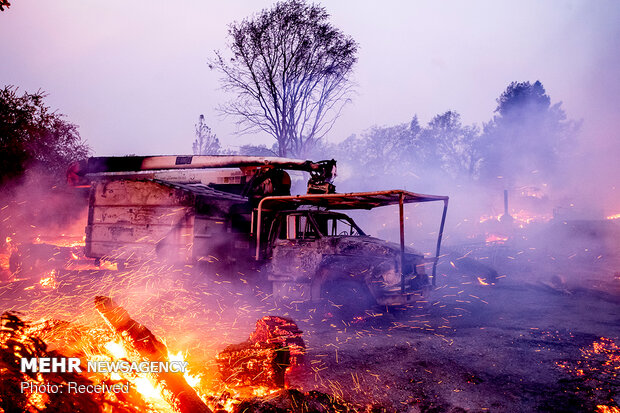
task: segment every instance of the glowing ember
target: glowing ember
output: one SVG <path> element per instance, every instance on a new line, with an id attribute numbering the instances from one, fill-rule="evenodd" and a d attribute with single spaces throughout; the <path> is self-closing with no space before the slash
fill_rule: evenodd
<path id="1" fill-rule="evenodd" d="M 489 283 L 485 282 L 485 280 L 483 278 L 479 277 L 477 277 L 477 279 L 479 283 L 479 284 L 487 286 L 490 285 Z"/>
<path id="2" fill-rule="evenodd" d="M 601 405 L 597 405 L 597 413 L 620 413 L 620 408 L 612 406 Z"/>
<path id="3" fill-rule="evenodd" d="M 517 224 L 518 223 L 523 229 L 523 225 L 530 224 L 534 222 L 547 222 L 549 221 L 554 217 L 550 214 L 534 214 L 524 210 L 520 210 L 511 214 Z"/>
<path id="4" fill-rule="evenodd" d="M 55 289 L 57 286 L 57 282 L 56 278 L 57 274 L 56 270 L 51 270 L 51 271 L 47 273 L 41 278 L 39 282 L 40 286 L 44 288 Z"/>
<path id="5" fill-rule="evenodd" d="M 479 223 L 483 223 L 489 221 L 495 221 L 499 222 L 500 215 L 495 216 L 491 215 L 484 215 L 480 217 L 479 222 Z"/>
<path id="6" fill-rule="evenodd" d="M 507 241 L 508 239 L 508 237 L 494 234 L 488 234 L 486 237 L 485 242 L 488 243 L 492 243 L 494 242 L 499 243 L 503 243 Z"/>
<path id="7" fill-rule="evenodd" d="M 137 377 L 133 380 L 133 384 L 136 386 L 136 390 L 149 402 L 153 404 L 161 404 L 165 403 L 163 398 L 161 396 L 161 390 L 158 386 L 154 386 L 148 378 L 144 377 Z"/>
<path id="8" fill-rule="evenodd" d="M 540 223 L 547 222 L 554 218 L 552 214 L 537 214 L 522 209 L 518 211 L 512 210 L 509 215 L 513 218 L 515 224 L 522 228 L 529 224 L 537 222 Z M 479 218 L 479 223 L 484 223 L 488 221 L 494 221 L 501 222 L 501 215 L 484 215 Z"/>
<path id="9" fill-rule="evenodd" d="M 599 413 L 620 413 L 620 408 L 612 406 L 607 406 L 600 404 L 597 406 L 596 407 L 596 412 Z"/>
<path id="10" fill-rule="evenodd" d="M 60 237 L 48 237 L 41 235 L 37 236 L 33 241 L 34 244 L 43 244 L 43 243 L 60 247 L 74 248 L 77 247 L 85 247 L 85 236 L 66 236 L 62 233 Z"/>
<path id="11" fill-rule="evenodd" d="M 252 396 L 257 397 L 264 397 L 269 395 L 279 390 L 279 389 L 264 387 L 266 386 L 260 386 L 252 389 Z"/>
<path id="12" fill-rule="evenodd" d="M 105 349 L 113 356 L 118 359 L 126 358 L 128 357 L 127 353 L 124 348 L 120 343 L 112 341 L 108 341 L 104 346 Z"/>
<path id="13" fill-rule="evenodd" d="M 597 399 L 607 403 L 597 405 L 597 412 L 612 413 L 620 413 L 620 411 L 615 403 L 614 396 L 620 383 L 620 347 L 611 339 L 605 337 L 601 337 L 590 346 L 580 349 L 582 356 L 580 360 L 574 361 L 556 362 L 557 366 L 564 369 L 569 373 L 583 380 L 583 385 L 588 386 L 596 395 Z"/>

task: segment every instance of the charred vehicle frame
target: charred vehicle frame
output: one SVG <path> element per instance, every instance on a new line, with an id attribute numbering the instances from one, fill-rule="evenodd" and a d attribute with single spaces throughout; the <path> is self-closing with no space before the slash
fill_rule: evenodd
<path id="1" fill-rule="evenodd" d="M 334 298 L 333 290 L 347 290 L 366 296 L 379 305 L 400 305 L 423 299 L 436 283 L 436 273 L 449 197 L 419 194 L 398 190 L 336 194 L 332 181 L 335 175 L 335 160 L 316 162 L 289 159 L 236 156 L 170 156 L 90 158 L 87 164 L 73 170 L 72 182 L 90 188 L 88 223 L 86 230 L 86 255 L 97 259 L 112 257 L 119 262 L 155 255 L 174 262 L 221 265 L 238 269 L 265 269 L 275 297 L 303 301 L 313 301 Z M 404 204 L 434 201 L 444 202 L 434 256 L 428 257 L 405 246 Z M 344 211 L 372 209 L 390 205 L 399 205 L 400 245 L 366 235 Z M 307 195 L 290 195 L 290 177 L 285 170 L 300 170 L 310 173 Z M 348 226 L 346 233 L 338 229 L 338 223 Z"/>

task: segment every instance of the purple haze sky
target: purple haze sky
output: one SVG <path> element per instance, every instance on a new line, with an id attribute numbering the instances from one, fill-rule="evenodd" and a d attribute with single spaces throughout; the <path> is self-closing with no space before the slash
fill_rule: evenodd
<path id="1" fill-rule="evenodd" d="M 396 1 L 381 3 L 377 1 L 332 0 L 323 2 L 336 26 L 360 43 L 359 61 L 355 73 L 359 94 L 334 127 L 329 139 L 335 142 L 373 126 L 408 122 L 416 112 L 424 124 L 434 115 L 452 108 L 462 114 L 464 122 L 481 124 L 492 117 L 496 99 L 511 81 L 541 80 L 553 102 L 561 101 L 570 119 L 584 119 L 584 151 L 618 154 L 617 116 L 620 106 L 620 2 L 608 0 L 594 1 Z M 98 155 L 190 153 L 195 124 L 201 112 L 225 145 L 234 147 L 246 142 L 272 142 L 269 138 L 254 136 L 235 137 L 233 120 L 219 117 L 214 107 L 230 98 L 218 89 L 218 75 L 208 69 L 207 62 L 215 49 L 226 50 L 227 25 L 273 4 L 265 0 L 164 2 L 154 1 L 14 0 L 10 9 L 0 13 L 0 80 L 3 85 L 12 84 L 30 92 L 40 88 L 50 93 L 46 102 L 80 126 L 81 133 Z M 617 171 L 616 161 L 608 164 L 612 173 Z"/>

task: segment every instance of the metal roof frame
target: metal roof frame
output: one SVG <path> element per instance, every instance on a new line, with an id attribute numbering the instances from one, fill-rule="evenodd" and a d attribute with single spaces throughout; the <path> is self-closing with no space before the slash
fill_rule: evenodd
<path id="1" fill-rule="evenodd" d="M 405 292 L 405 279 L 402 270 L 404 266 L 404 204 L 439 201 L 443 201 L 444 205 L 438 236 L 432 272 L 432 284 L 436 286 L 436 265 L 439 257 L 449 198 L 448 196 L 420 194 L 402 190 L 386 190 L 384 191 L 362 192 L 335 194 L 312 194 L 288 196 L 279 196 L 265 197 L 259 202 L 257 211 L 256 248 L 256 260 L 260 260 L 260 247 L 262 212 L 266 210 L 279 209 L 295 209 L 303 205 L 322 207 L 329 210 L 347 210 L 362 209 L 369 210 L 379 207 L 399 204 L 400 241 L 401 257 L 401 292 Z"/>
<path id="2" fill-rule="evenodd" d="M 437 201 L 447 201 L 450 197 L 434 195 L 420 194 L 402 190 L 387 190 L 383 191 L 363 192 L 346 193 L 324 194 L 314 194 L 283 196 L 277 196 L 265 197 L 260 201 L 259 208 L 270 209 L 274 207 L 282 210 L 281 206 L 291 207 L 287 209 L 294 209 L 302 205 L 308 205 L 322 207 L 327 209 L 342 210 L 364 209 L 368 210 L 384 206 L 400 204 L 402 196 L 402 203 L 413 203 Z"/>

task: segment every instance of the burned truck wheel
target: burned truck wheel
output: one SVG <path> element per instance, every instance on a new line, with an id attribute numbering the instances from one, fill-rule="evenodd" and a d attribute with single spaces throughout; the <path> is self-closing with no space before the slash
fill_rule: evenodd
<path id="1" fill-rule="evenodd" d="M 366 285 L 360 282 L 344 279 L 337 279 L 323 284 L 321 295 L 328 303 L 328 310 L 332 313 L 344 318 L 349 319 L 353 317 L 363 315 L 366 311 L 374 309 L 375 301 Z"/>

